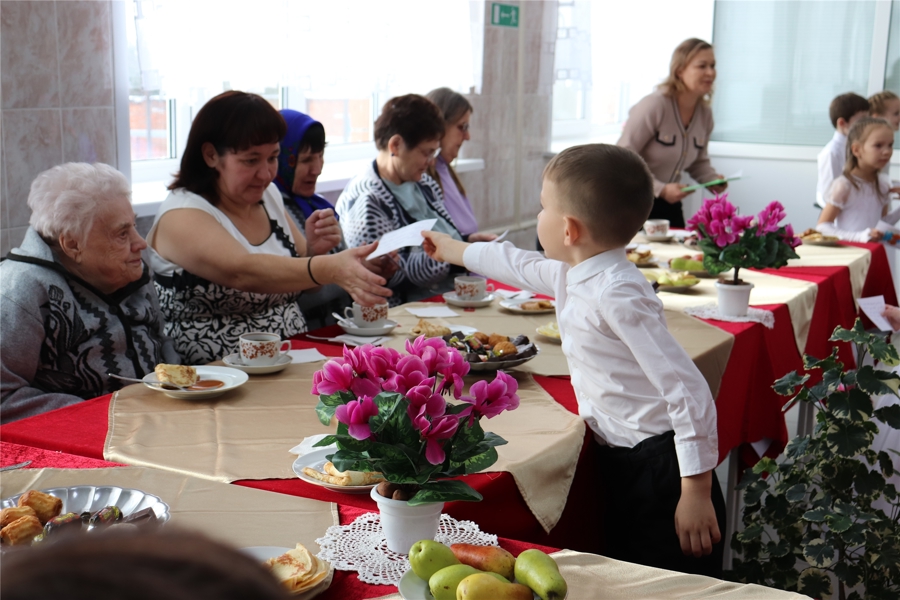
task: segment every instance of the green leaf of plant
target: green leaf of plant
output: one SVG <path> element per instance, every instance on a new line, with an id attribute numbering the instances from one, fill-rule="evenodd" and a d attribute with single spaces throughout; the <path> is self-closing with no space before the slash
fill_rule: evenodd
<path id="1" fill-rule="evenodd" d="M 785 450 L 786 455 L 791 459 L 795 459 L 806 455 L 811 441 L 810 436 L 805 436 L 801 437 L 795 437 L 789 442 Z"/>
<path id="2" fill-rule="evenodd" d="M 823 539 L 818 538 L 810 541 L 803 547 L 803 555 L 807 562 L 812 566 L 822 568 L 828 567 L 832 564 L 834 555 L 834 547 L 826 543 Z"/>
<path id="3" fill-rule="evenodd" d="M 759 479 L 747 487 L 744 494 L 744 501 L 747 506 L 751 506 L 758 503 L 763 494 L 768 490 L 768 485 L 766 481 L 762 479 Z"/>
<path id="4" fill-rule="evenodd" d="M 785 396 L 793 394 L 795 389 L 803 384 L 809 379 L 809 375 L 799 375 L 796 371 L 792 371 L 774 382 L 773 388 L 777 394 Z"/>
<path id="5" fill-rule="evenodd" d="M 763 531 L 763 526 L 759 524 L 754 524 L 747 527 L 742 531 L 737 534 L 738 539 L 745 542 L 750 541 L 756 539 L 760 537 Z"/>
<path id="6" fill-rule="evenodd" d="M 814 568 L 810 568 L 803 571 L 800 575 L 798 582 L 798 591 L 812 598 L 828 598 L 832 596 L 832 585 L 831 580 L 827 572 Z"/>
<path id="7" fill-rule="evenodd" d="M 337 406 L 331 406 L 324 403 L 320 395 L 320 399 L 315 409 L 318 419 L 323 425 L 330 426 L 332 418 L 336 411 Z"/>
<path id="8" fill-rule="evenodd" d="M 865 365 L 857 370 L 857 385 L 861 390 L 870 395 L 876 395 L 895 394 L 896 390 L 896 385 L 900 385 L 900 376 L 892 372 L 874 369 L 871 365 Z"/>
<path id="9" fill-rule="evenodd" d="M 422 485 L 420 489 L 408 502 L 409 506 L 414 506 L 429 503 L 438 502 L 461 501 L 479 501 L 483 499 L 482 495 L 476 491 L 467 484 L 461 481 L 453 480 L 441 480 L 439 481 L 430 481 Z"/>
<path id="10" fill-rule="evenodd" d="M 828 398 L 828 408 L 831 413 L 840 418 L 856 422 L 863 421 L 867 421 L 871 417 L 873 408 L 872 401 L 869 395 L 858 388 L 854 388 L 846 392 L 839 392 L 835 393 Z"/>
<path id="11" fill-rule="evenodd" d="M 852 521 L 848 516 L 842 515 L 835 515 L 837 516 L 828 515 L 825 521 L 828 525 L 831 531 L 837 533 L 841 533 L 847 530 L 852 525 Z"/>
<path id="12" fill-rule="evenodd" d="M 862 496 L 868 496 L 878 494 L 883 490 L 885 483 L 884 477 L 879 473 L 875 471 L 871 471 L 866 468 L 860 463 L 861 468 L 854 478 L 854 486 L 858 494 Z"/>
<path id="13" fill-rule="evenodd" d="M 826 444 L 834 453 L 841 456 L 850 457 L 856 456 L 871 444 L 873 437 L 862 424 L 854 422 L 844 422 L 839 424 L 833 423 L 829 426 L 825 435 Z"/>
<path id="14" fill-rule="evenodd" d="M 825 521 L 826 516 L 830 514 L 830 510 L 825 507 L 819 507 L 814 509 L 806 511 L 802 516 L 803 520 L 816 523 L 820 523 Z"/>
<path id="15" fill-rule="evenodd" d="M 884 451 L 880 451 L 877 455 L 878 463 L 882 473 L 886 477 L 891 477 L 895 472 L 890 455 Z M 877 417 L 878 411 L 875 412 Z"/>
<path id="16" fill-rule="evenodd" d="M 843 363 L 837 359 L 837 348 L 835 347 L 832 351 L 831 355 L 823 359 L 818 359 L 810 355 L 804 355 L 804 366 L 807 371 L 816 368 L 825 371 L 836 370 L 839 372 L 843 370 Z"/>
<path id="17" fill-rule="evenodd" d="M 753 472 L 759 474 L 764 473 L 777 473 L 779 469 L 778 464 L 772 458 L 766 457 L 762 457 L 753 467 Z"/>
<path id="18" fill-rule="evenodd" d="M 470 474 L 480 472 L 485 470 L 492 466 L 498 459 L 496 448 L 490 447 L 484 452 L 469 458 L 462 462 L 457 462 L 451 461 L 451 469 L 449 474 L 454 475 Z"/>
<path id="19" fill-rule="evenodd" d="M 883 423 L 895 429 L 900 429 L 900 404 L 893 404 L 879 408 L 873 412 L 877 419 Z"/>
<path id="20" fill-rule="evenodd" d="M 337 443 L 337 437 L 333 435 L 328 435 L 313 445 L 313 447 L 328 446 Z"/>
<path id="21" fill-rule="evenodd" d="M 796 484 L 788 489 L 785 493 L 785 497 L 788 501 L 792 502 L 796 502 L 800 501 L 804 499 L 806 494 L 807 488 L 806 484 Z"/>

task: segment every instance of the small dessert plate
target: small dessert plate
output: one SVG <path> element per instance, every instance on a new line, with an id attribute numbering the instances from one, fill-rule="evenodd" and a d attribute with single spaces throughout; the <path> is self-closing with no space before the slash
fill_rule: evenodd
<path id="1" fill-rule="evenodd" d="M 651 242 L 658 242 L 667 243 L 672 241 L 676 238 L 674 234 L 657 235 L 652 235 L 644 234 L 646 239 Z"/>
<path id="2" fill-rule="evenodd" d="M 480 300 L 469 300 L 460 298 L 454 290 L 443 294 L 443 297 L 447 304 L 463 308 L 477 308 L 490 306 L 496 296 L 493 294 L 489 294 L 484 298 Z"/>
<path id="3" fill-rule="evenodd" d="M 246 373 L 234 368 L 218 366 L 195 366 L 196 371 L 201 380 L 216 380 L 222 382 L 223 386 L 206 390 L 192 390 L 184 391 L 176 389 L 167 389 L 157 385 L 150 385 L 158 381 L 154 372 L 149 373 L 143 378 L 146 386 L 150 389 L 161 392 L 170 397 L 179 399 L 194 400 L 208 399 L 221 395 L 246 383 L 249 378 Z"/>
<path id="4" fill-rule="evenodd" d="M 275 373 L 283 370 L 292 363 L 292 359 L 289 355 L 285 354 L 280 355 L 276 363 L 272 365 L 256 366 L 244 365 L 241 361 L 239 353 L 234 353 L 223 358 L 223 362 L 229 367 L 239 370 L 251 375 L 258 375 Z"/>
<path id="5" fill-rule="evenodd" d="M 366 328 L 340 324 L 339 325 L 347 334 L 368 337 L 373 337 L 386 335 L 391 333 L 399 324 L 396 322 L 388 319 L 383 326 L 377 327 Z"/>

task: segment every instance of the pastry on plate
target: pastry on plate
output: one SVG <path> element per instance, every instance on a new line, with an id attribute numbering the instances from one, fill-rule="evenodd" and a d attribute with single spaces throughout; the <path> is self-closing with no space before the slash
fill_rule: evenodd
<path id="1" fill-rule="evenodd" d="M 158 364 L 155 368 L 155 374 L 158 381 L 165 383 L 170 383 L 177 386 L 187 387 L 196 383 L 200 379 L 195 368 L 191 366 L 182 365 Z"/>
<path id="2" fill-rule="evenodd" d="M 15 507 L 5 508 L 0 511 L 0 527 L 4 527 L 10 523 L 24 516 L 31 516 L 35 517 L 37 516 L 34 510 L 28 506 L 19 506 Z"/>
<path id="3" fill-rule="evenodd" d="M 627 251 L 626 258 L 630 261 L 637 264 L 644 264 L 649 262 L 653 259 L 652 251 L 648 249 L 647 250 L 643 250 L 633 249 L 635 250 Z"/>
<path id="4" fill-rule="evenodd" d="M 384 480 L 383 474 L 376 472 L 344 471 L 338 471 L 331 461 L 327 461 L 324 466 L 324 473 L 308 467 L 304 467 L 302 471 L 307 476 L 317 480 L 322 481 L 331 485 L 342 486 L 363 486 L 376 484 Z"/>
<path id="5" fill-rule="evenodd" d="M 276 578 L 292 593 L 297 594 L 308 590 L 316 585 L 326 577 L 329 569 L 328 563 L 319 559 L 307 550 L 303 545 L 298 543 L 295 548 L 279 556 L 266 560 L 265 564 Z"/>
<path id="6" fill-rule="evenodd" d="M 812 228 L 806 230 L 799 236 L 802 241 L 807 242 L 834 242 L 839 240 L 839 237 L 824 235 Z"/>
<path id="7" fill-rule="evenodd" d="M 519 309 L 527 311 L 540 311 L 544 310 L 553 309 L 554 307 L 553 303 L 547 300 L 535 300 L 523 302 L 519 305 Z"/>
<path id="8" fill-rule="evenodd" d="M 4 544 L 17 545 L 30 544 L 34 538 L 43 532 L 43 526 L 37 517 L 33 516 L 23 516 L 0 529 L 0 538 Z"/>
<path id="9" fill-rule="evenodd" d="M 27 506 L 33 509 L 41 524 L 43 524 L 60 514 L 62 510 L 62 500 L 56 497 L 37 490 L 30 490 L 20 496 L 17 504 L 20 507 Z"/>
<path id="10" fill-rule="evenodd" d="M 432 323 L 421 318 L 418 323 L 411 329 L 411 333 L 416 336 L 424 335 L 426 337 L 439 337 L 450 334 L 451 331 L 448 327 Z"/>

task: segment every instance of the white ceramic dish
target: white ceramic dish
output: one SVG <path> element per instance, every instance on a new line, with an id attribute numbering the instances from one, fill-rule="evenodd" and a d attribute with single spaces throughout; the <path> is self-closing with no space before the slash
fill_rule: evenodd
<path id="1" fill-rule="evenodd" d="M 313 478 L 308 476 L 303 473 L 303 467 L 309 467 L 320 472 L 324 472 L 324 465 L 328 461 L 327 455 L 336 453 L 335 448 L 323 449 L 313 451 L 297 458 L 292 465 L 293 472 L 301 479 L 309 483 L 337 492 L 356 494 L 368 493 L 376 485 L 356 486 L 342 486 L 330 484 Z"/>
<path id="2" fill-rule="evenodd" d="M 368 337 L 373 337 L 386 335 L 391 333 L 399 324 L 396 322 L 388 319 L 383 326 L 379 327 L 365 328 L 341 324 L 339 324 L 346 334 Z"/>
<path id="3" fill-rule="evenodd" d="M 199 379 L 212 379 L 222 381 L 224 386 L 210 390 L 187 391 L 163 389 L 158 385 L 149 385 L 145 382 L 157 382 L 155 373 L 149 373 L 143 379 L 147 388 L 161 392 L 168 396 L 175 398 L 192 400 L 206 399 L 218 396 L 236 388 L 247 382 L 249 378 L 248 374 L 235 368 L 215 366 L 195 366 Z"/>
<path id="4" fill-rule="evenodd" d="M 839 240 L 803 240 L 804 245 L 816 246 L 833 247 L 840 247 L 843 245 L 839 243 Z"/>
<path id="5" fill-rule="evenodd" d="M 675 235 L 670 233 L 665 235 L 650 235 L 644 234 L 646 239 L 651 242 L 663 243 L 667 243 L 671 242 L 675 239 Z"/>
<path id="6" fill-rule="evenodd" d="M 494 294 L 488 294 L 484 299 L 478 300 L 468 300 L 459 298 L 455 291 L 443 293 L 443 297 L 446 303 L 455 306 L 463 308 L 477 308 L 490 306 L 493 301 L 496 297 Z"/>
<path id="7" fill-rule="evenodd" d="M 461 325 L 447 325 L 451 332 L 452 333 L 459 332 L 466 336 L 473 334 L 478 331 L 476 327 Z M 410 332 L 407 336 L 411 339 L 416 339 L 420 335 Z"/>
<path id="8" fill-rule="evenodd" d="M 551 313 L 555 312 L 556 305 L 554 300 L 544 300 L 552 304 L 552 308 L 549 308 L 537 310 L 525 310 L 520 307 L 521 304 L 525 302 L 533 302 L 537 300 L 533 299 L 509 299 L 507 300 L 503 300 L 498 304 L 503 308 L 514 313 L 527 315 L 534 314 L 538 314 Z"/>
<path id="9" fill-rule="evenodd" d="M 255 546 L 240 548 L 240 551 L 248 555 L 259 562 L 264 562 L 269 559 L 277 557 L 293 549 L 292 548 L 272 546 Z M 306 600 L 320 594 L 326 590 L 331 584 L 333 576 L 333 567 L 329 566 L 329 571 L 325 578 L 314 587 L 293 597 L 299 600 Z"/>
<path id="10" fill-rule="evenodd" d="M 279 372 L 283 370 L 292 363 L 292 358 L 288 355 L 282 354 L 274 365 L 260 366 L 253 366 L 245 365 L 240 362 L 240 355 L 236 353 L 223 357 L 223 362 L 229 367 L 242 371 L 250 375 L 254 375 L 269 374 Z"/>
<path id="11" fill-rule="evenodd" d="M 536 328 L 536 333 L 540 339 L 557 344 L 561 344 L 561 339 L 558 327 L 551 327 L 551 325 L 555 325 L 555 322 L 550 324 L 541 326 Z"/>
<path id="12" fill-rule="evenodd" d="M 69 512 L 81 513 L 86 512 L 94 512 L 110 505 L 118 506 L 124 516 L 128 516 L 135 512 L 148 508 L 152 508 L 159 522 L 167 522 L 170 516 L 168 505 L 156 496 L 139 490 L 114 486 L 101 486 L 84 485 L 78 486 L 54 488 L 39 490 L 62 500 L 62 514 Z M 0 500 L 0 508 L 8 508 L 16 506 L 21 494 Z"/>

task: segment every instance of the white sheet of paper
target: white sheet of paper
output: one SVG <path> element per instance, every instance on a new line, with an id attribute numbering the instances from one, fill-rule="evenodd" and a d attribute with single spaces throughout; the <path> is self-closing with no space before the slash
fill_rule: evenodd
<path id="1" fill-rule="evenodd" d="M 409 313 L 420 318 L 447 317 L 457 317 L 460 315 L 446 306 L 437 306 L 433 307 L 420 307 L 406 308 L 405 310 Z"/>
<path id="2" fill-rule="evenodd" d="M 343 334 L 330 339 L 330 341 L 342 343 L 353 346 L 361 346 L 366 344 L 370 344 L 374 346 L 379 346 L 391 338 L 384 336 L 369 337 L 363 336 L 356 336 L 349 334 Z"/>
<path id="3" fill-rule="evenodd" d="M 883 331 L 894 331 L 888 322 L 882 315 L 885 307 L 884 296 L 874 296 L 876 297 L 862 298 L 858 299 L 858 304 L 860 309 L 871 321 L 878 328 Z"/>
<path id="4" fill-rule="evenodd" d="M 509 231 L 509 229 L 507 229 L 495 239 L 491 241 L 494 242 L 500 242 L 508 235 Z"/>
<path id="5" fill-rule="evenodd" d="M 316 349 L 312 348 L 313 349 L 292 350 L 286 353 L 292 358 L 293 363 L 308 363 L 322 361 L 328 358 L 322 354 Z"/>
<path id="6" fill-rule="evenodd" d="M 408 246 L 421 246 L 424 240 L 421 234 L 422 231 L 431 230 L 437 221 L 437 219 L 430 219 L 416 222 L 396 230 L 389 232 L 382 236 L 376 249 L 366 257 L 366 260 L 370 260 Z"/>

